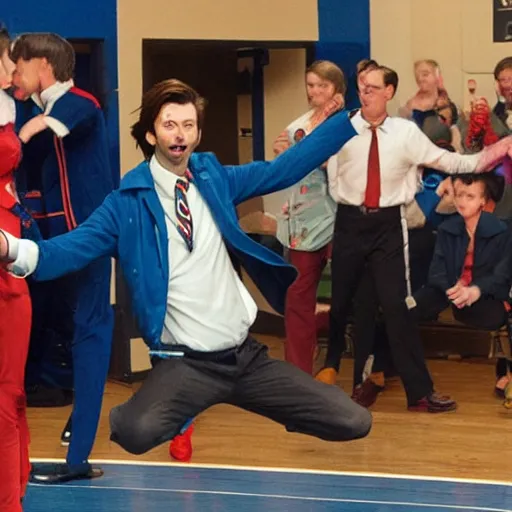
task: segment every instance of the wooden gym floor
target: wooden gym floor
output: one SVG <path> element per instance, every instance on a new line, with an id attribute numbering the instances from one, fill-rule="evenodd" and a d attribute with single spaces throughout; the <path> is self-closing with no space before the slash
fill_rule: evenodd
<path id="1" fill-rule="evenodd" d="M 399 381 L 392 381 L 372 409 L 374 420 L 373 430 L 366 439 L 345 443 L 329 443 L 299 434 L 289 434 L 280 426 L 262 417 L 225 405 L 215 406 L 200 416 L 195 425 L 193 463 L 357 472 L 363 472 L 507 481 L 512 483 L 510 464 L 512 457 L 512 411 L 507 411 L 493 395 L 494 375 L 493 365 L 486 361 L 464 361 L 460 362 L 435 360 L 428 362 L 438 391 L 452 395 L 459 401 L 458 412 L 439 415 L 407 412 L 405 405 L 405 397 Z M 91 460 L 97 459 L 170 462 L 167 446 L 161 446 L 142 456 L 132 456 L 109 441 L 108 412 L 113 406 L 126 400 L 134 392 L 131 385 L 108 382 L 99 429 Z M 70 407 L 50 409 L 29 409 L 29 423 L 31 431 L 31 458 L 64 458 L 67 450 L 60 446 L 60 434 L 70 412 Z M 352 360 L 344 360 L 339 384 L 350 394 Z M 261 341 L 268 344 L 274 357 L 282 357 L 282 340 L 274 337 L 257 336 Z"/>

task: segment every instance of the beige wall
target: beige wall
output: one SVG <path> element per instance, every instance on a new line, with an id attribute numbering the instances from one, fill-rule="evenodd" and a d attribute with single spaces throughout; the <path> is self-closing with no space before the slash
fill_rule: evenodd
<path id="1" fill-rule="evenodd" d="M 373 58 L 392 67 L 399 73 L 400 81 L 398 93 L 393 105 L 392 112 L 400 104 L 404 104 L 416 89 L 412 68 L 413 61 L 424 58 L 433 58 L 440 63 L 446 87 L 450 95 L 459 106 L 466 106 L 468 101 L 467 80 L 474 77 L 478 84 L 477 94 L 486 96 L 493 105 L 496 100 L 492 70 L 499 59 L 512 54 L 512 46 L 508 43 L 493 43 L 492 0 L 370 0 L 371 34 L 371 53 Z"/>
<path id="2" fill-rule="evenodd" d="M 272 147 L 275 139 L 286 127 L 289 123 L 305 112 L 308 108 L 304 82 L 304 78 L 306 66 L 306 59 L 305 50 L 301 49 L 291 50 L 271 50 L 270 55 L 270 63 L 264 70 L 265 112 L 265 157 L 268 161 L 274 158 Z M 264 197 L 264 205 L 265 211 L 274 214 L 279 212 L 286 196 L 286 192 L 282 191 Z"/>
<path id="3" fill-rule="evenodd" d="M 142 89 L 142 39 L 183 39 L 304 41 L 318 39 L 317 0 L 300 0 L 300 9 L 296 0 L 281 0 L 277 3 L 273 0 L 224 0 L 217 2 L 210 0 L 189 0 L 185 2 L 174 0 L 122 0 L 118 4 L 119 79 L 121 167 L 124 173 L 140 161 L 140 154 L 135 148 L 129 134 L 129 127 L 135 119 L 130 113 L 139 107 Z"/>
<path id="4" fill-rule="evenodd" d="M 185 2 L 174 0 L 121 0 L 118 5 L 119 81 L 121 169 L 123 174 L 139 162 L 141 157 L 130 136 L 129 128 L 136 118 L 131 113 L 139 107 L 142 91 L 142 39 L 183 39 L 265 41 L 312 41 L 318 39 L 317 0 L 300 0 L 300 9 L 296 0 L 224 0 L 217 2 L 210 0 L 189 0 Z M 264 122 L 268 123 L 265 135 L 267 139 L 275 137 L 294 116 L 296 111 L 289 112 L 289 107 L 278 109 L 279 104 L 276 100 L 276 81 L 279 76 L 284 80 L 283 91 L 285 104 L 294 106 L 296 86 L 303 92 L 302 80 L 304 69 L 304 55 L 289 54 L 292 64 L 284 63 L 285 54 L 279 53 L 271 57 L 270 73 L 272 78 L 269 82 L 267 72 L 265 85 L 272 99 L 265 104 L 265 109 L 277 110 Z M 132 371 L 140 371 L 150 368 L 147 348 L 141 339 L 133 339 L 131 343 Z M 258 303 L 263 310 L 271 309 L 258 291 L 252 289 Z M 296 71 L 295 66 L 300 59 L 303 67 Z M 277 66 L 283 66 L 283 72 L 279 73 Z M 303 109 L 297 103 L 298 113 Z"/>

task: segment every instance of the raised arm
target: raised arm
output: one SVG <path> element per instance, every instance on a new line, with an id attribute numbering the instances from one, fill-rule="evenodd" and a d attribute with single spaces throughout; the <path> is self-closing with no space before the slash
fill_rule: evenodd
<path id="1" fill-rule="evenodd" d="M 238 204 L 252 197 L 264 195 L 287 188 L 296 183 L 325 162 L 334 154 L 339 151 L 344 144 L 357 134 L 352 125 L 346 112 L 339 112 L 321 124 L 309 135 L 297 144 L 284 152 L 271 162 L 254 162 L 242 166 L 226 166 L 231 194 L 234 202 Z"/>
<path id="2" fill-rule="evenodd" d="M 512 136 L 509 136 L 485 148 L 484 150 L 474 154 L 461 154 L 445 150 L 432 143 L 428 138 L 415 124 L 411 123 L 409 127 L 409 135 L 407 144 L 407 148 L 410 160 L 412 164 L 420 166 L 429 167 L 450 174 L 470 173 L 490 171 L 506 158 L 511 156 L 512 150 Z"/>
<path id="3" fill-rule="evenodd" d="M 407 150 L 411 164 L 432 168 L 449 174 L 474 173 L 478 166 L 479 161 L 481 157 L 481 153 L 469 155 L 463 155 L 445 150 L 434 144 L 420 129 L 417 125 L 411 122 L 408 128 L 409 132 L 407 140 Z"/>
<path id="4" fill-rule="evenodd" d="M 29 240 L 18 239 L 0 230 L 0 262 L 7 263 L 7 267 L 15 276 L 24 277 L 32 274 L 36 280 L 52 280 L 79 270 L 100 257 L 109 255 L 114 257 L 116 253 L 119 230 L 118 221 L 119 217 L 116 210 L 116 191 L 107 197 L 102 205 L 90 216 L 88 220 L 73 231 L 46 241 L 36 243 Z"/>

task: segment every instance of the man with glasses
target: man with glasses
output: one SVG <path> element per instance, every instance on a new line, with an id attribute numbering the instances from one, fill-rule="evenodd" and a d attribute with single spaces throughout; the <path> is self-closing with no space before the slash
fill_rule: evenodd
<path id="1" fill-rule="evenodd" d="M 387 104 L 395 95 L 398 83 L 398 75 L 388 67 L 372 65 L 372 70 L 360 75 L 359 92 L 362 108 L 352 115 L 351 121 L 358 135 L 349 141 L 329 162 L 328 168 L 330 192 L 338 204 L 333 243 L 332 262 L 332 297 L 329 345 L 324 368 L 316 378 L 325 382 L 331 381 L 339 369 L 341 356 L 345 346 L 344 335 L 347 317 L 356 289 L 366 268 L 371 272 L 386 324 L 394 365 L 406 389 L 409 410 L 436 412 L 453 411 L 457 406 L 451 398 L 436 394 L 424 357 L 418 328 L 409 311 L 415 304 L 412 296 L 408 268 L 407 224 L 404 215 L 404 205 L 412 202 L 418 190 L 420 175 L 419 167 L 424 166 L 453 174 L 480 171 L 488 166 L 486 154 L 462 155 L 444 150 L 433 144 L 414 122 L 405 119 L 388 117 Z"/>

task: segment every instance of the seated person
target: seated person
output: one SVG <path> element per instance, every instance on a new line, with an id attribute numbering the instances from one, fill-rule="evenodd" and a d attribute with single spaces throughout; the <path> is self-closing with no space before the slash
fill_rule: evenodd
<path id="1" fill-rule="evenodd" d="M 508 315 L 508 295 L 512 278 L 511 235 L 505 223 L 484 210 L 492 210 L 503 192 L 503 178 L 492 175 L 460 175 L 453 178 L 455 193 L 455 204 L 458 214 L 447 220 L 439 228 L 435 251 L 426 284 L 414 294 L 416 305 L 412 310 L 418 321 L 435 320 L 440 312 L 451 304 L 456 319 L 466 324 L 481 329 L 496 330 L 506 323 Z M 355 388 L 353 399 L 362 405 L 370 406 L 384 386 L 383 376 L 376 373 L 391 366 L 384 328 L 378 328 L 374 346 L 375 362 L 372 375 L 360 386 Z M 505 363 L 506 376 L 506 361 L 498 360 L 497 373 Z M 359 360 L 358 370 L 360 374 L 361 364 Z M 508 381 L 501 384 L 503 390 Z M 356 372 L 355 377 L 362 380 Z"/>

